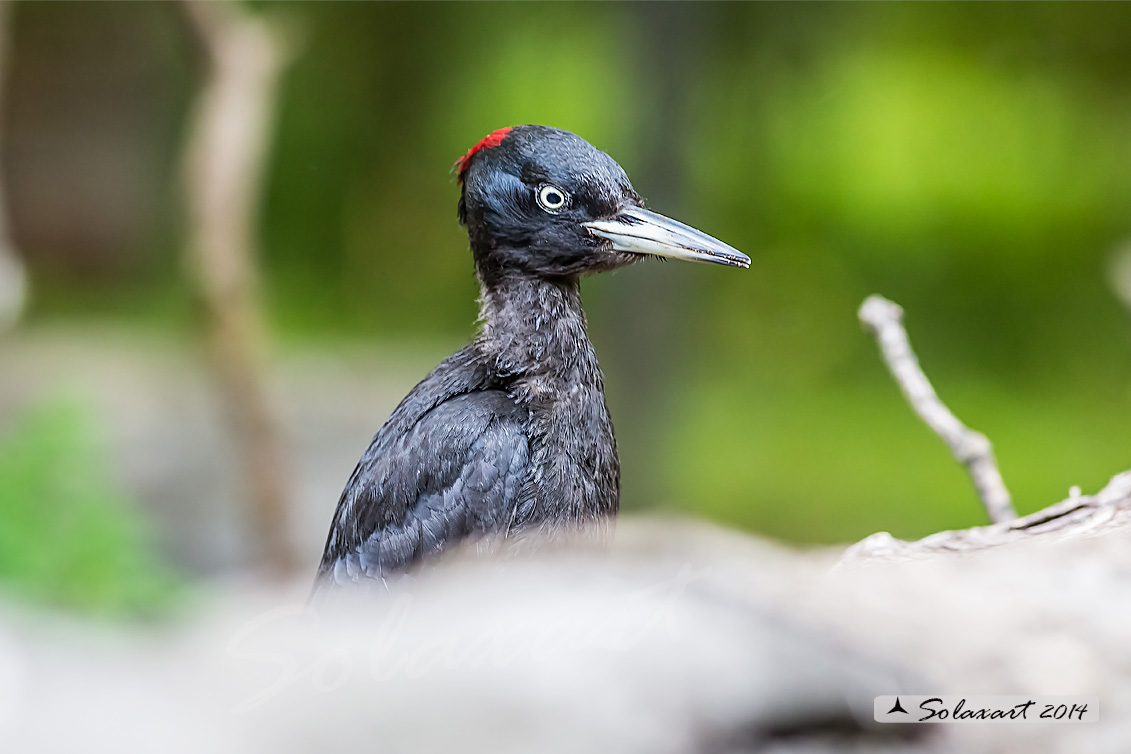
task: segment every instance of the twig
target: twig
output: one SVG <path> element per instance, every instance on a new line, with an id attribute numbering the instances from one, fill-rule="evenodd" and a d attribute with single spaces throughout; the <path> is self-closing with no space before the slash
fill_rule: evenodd
<path id="1" fill-rule="evenodd" d="M 5 187 L 0 181 L 0 332 L 7 330 L 19 320 L 28 299 L 28 278 L 23 264 L 11 236 L 9 225 Z M 3 99 L 9 65 L 12 3 L 7 0 L 0 0 L 0 103 Z"/>
<path id="2" fill-rule="evenodd" d="M 915 541 L 898 540 L 885 532 L 874 534 L 848 548 L 837 563 L 836 568 L 845 568 L 873 562 L 922 560 L 929 557 L 959 553 L 968 553 L 999 547 L 1027 543 L 1064 541 L 1131 528 L 1131 470 L 1117 475 L 1096 495 L 1073 494 L 1067 499 L 1015 520 L 961 530 L 942 531 Z"/>
<path id="3" fill-rule="evenodd" d="M 941 401 L 920 367 L 902 323 L 902 308 L 881 296 L 873 295 L 865 301 L 859 311 L 859 318 L 876 337 L 886 365 L 914 410 L 947 445 L 954 456 L 967 470 L 991 521 L 1002 522 L 1017 518 L 1010 497 L 997 466 L 990 443 L 984 435 L 965 426 Z"/>
<path id="4" fill-rule="evenodd" d="M 1127 241 L 1113 253 L 1109 266 L 1109 282 L 1114 293 L 1127 310 L 1131 313 L 1131 241 Z"/>
<path id="5" fill-rule="evenodd" d="M 281 575 L 293 570 L 296 558 L 289 537 L 287 507 L 287 472 L 276 410 L 270 399 L 265 364 L 266 327 L 259 292 L 259 278 L 255 250 L 255 225 L 279 76 L 286 58 L 279 36 L 265 20 L 241 9 L 237 3 L 189 1 L 183 4 L 206 53 L 209 72 L 191 121 L 184 161 L 189 215 L 189 256 L 208 322 L 220 384 L 233 423 L 249 495 L 251 519 L 268 568 Z"/>

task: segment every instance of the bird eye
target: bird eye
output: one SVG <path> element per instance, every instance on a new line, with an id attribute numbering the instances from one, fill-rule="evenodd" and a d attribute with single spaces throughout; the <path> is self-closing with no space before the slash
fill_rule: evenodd
<path id="1" fill-rule="evenodd" d="M 568 196 L 565 191 L 552 185 L 544 185 L 539 189 L 538 196 L 539 203 L 545 210 L 553 212 L 559 210 L 565 206 Z"/>

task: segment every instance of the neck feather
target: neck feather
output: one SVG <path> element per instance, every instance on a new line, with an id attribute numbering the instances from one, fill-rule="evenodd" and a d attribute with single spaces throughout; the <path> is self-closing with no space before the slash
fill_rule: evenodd
<path id="1" fill-rule="evenodd" d="M 596 368 L 595 354 L 587 335 L 577 279 L 548 280 L 525 275 L 504 276 L 481 285 L 481 313 L 482 329 L 479 342 L 485 353 L 492 359 L 495 372 L 500 376 L 537 375 L 567 377 L 590 363 Z"/>

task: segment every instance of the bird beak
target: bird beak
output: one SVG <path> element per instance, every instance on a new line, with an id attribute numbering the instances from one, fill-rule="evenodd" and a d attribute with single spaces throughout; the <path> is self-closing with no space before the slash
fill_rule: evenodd
<path id="1" fill-rule="evenodd" d="M 752 263 L 749 257 L 728 245 L 708 235 L 668 217 L 637 207 L 627 207 L 609 219 L 584 223 L 591 233 L 612 242 L 613 249 L 619 251 L 746 268 Z"/>

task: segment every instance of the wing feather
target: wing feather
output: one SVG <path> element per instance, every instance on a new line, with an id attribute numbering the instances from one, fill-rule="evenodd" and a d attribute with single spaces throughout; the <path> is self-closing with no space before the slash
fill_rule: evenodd
<path id="1" fill-rule="evenodd" d="M 477 390 L 452 396 L 423 413 L 416 422 L 401 432 L 388 431 L 394 418 L 379 432 L 355 469 L 339 501 L 318 575 L 340 582 L 379 578 L 402 570 L 464 538 L 504 528 L 518 499 L 529 461 L 529 440 L 524 431 L 526 412 L 501 390 Z"/>

